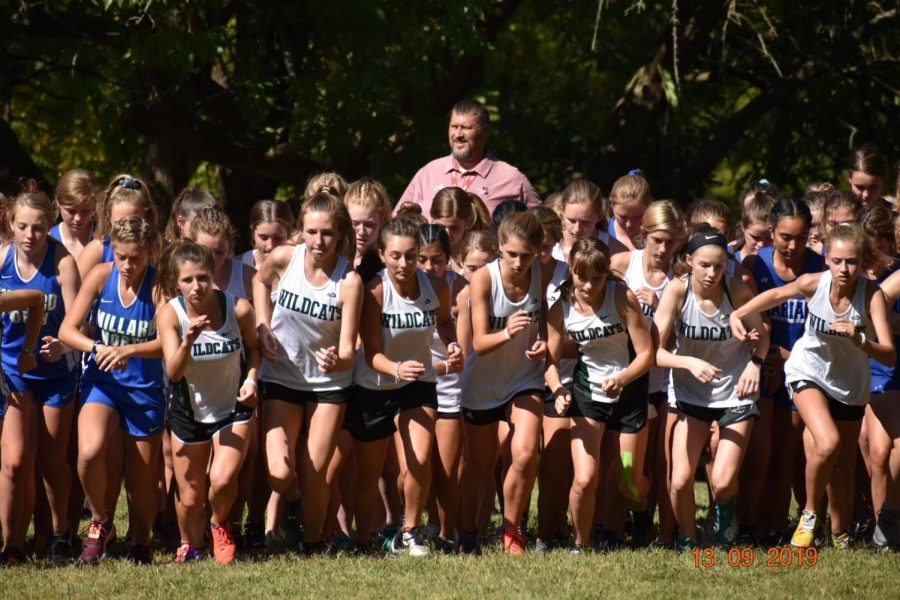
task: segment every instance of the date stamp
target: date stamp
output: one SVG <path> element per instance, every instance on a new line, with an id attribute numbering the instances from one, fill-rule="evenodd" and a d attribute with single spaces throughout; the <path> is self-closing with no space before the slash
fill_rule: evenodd
<path id="1" fill-rule="evenodd" d="M 711 548 L 697 548 L 692 551 L 695 568 L 713 568 L 720 564 L 733 568 L 750 568 L 755 567 L 778 568 L 790 568 L 815 567 L 818 562 L 818 552 L 816 548 L 771 547 L 763 550 L 750 547 L 731 547 L 726 550 Z"/>

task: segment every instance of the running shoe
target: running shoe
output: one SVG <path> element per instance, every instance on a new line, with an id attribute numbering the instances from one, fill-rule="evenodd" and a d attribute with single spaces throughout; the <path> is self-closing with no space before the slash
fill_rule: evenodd
<path id="1" fill-rule="evenodd" d="M 41 559 L 47 557 L 51 541 L 49 536 L 45 534 L 35 534 L 31 539 L 31 551 L 35 556 L 37 558 Z"/>
<path id="2" fill-rule="evenodd" d="M 723 546 L 732 546 L 736 540 L 739 530 L 739 525 L 737 520 L 735 508 L 736 502 L 734 498 L 727 503 L 715 502 L 716 518 L 715 528 L 717 543 Z"/>
<path id="3" fill-rule="evenodd" d="M 244 546 L 251 551 L 256 551 L 268 548 L 266 541 L 267 534 L 264 530 L 264 525 L 261 523 L 254 523 L 246 522 L 243 527 L 243 536 Z"/>
<path id="4" fill-rule="evenodd" d="M 477 533 L 459 530 L 458 537 L 457 549 L 460 554 L 467 555 L 477 555 L 481 553 L 481 547 L 479 543 Z"/>
<path id="5" fill-rule="evenodd" d="M 231 526 L 228 522 L 221 525 L 211 525 L 211 543 L 215 560 L 220 564 L 229 564 L 234 560 L 236 551 L 236 545 L 231 532 Z"/>
<path id="6" fill-rule="evenodd" d="M 504 553 L 516 556 L 523 556 L 526 552 L 526 548 L 527 542 L 525 538 L 518 529 L 509 528 L 505 528 L 502 534 L 503 549 Z"/>
<path id="7" fill-rule="evenodd" d="M 735 542 L 736 546 L 748 547 L 757 546 L 760 540 L 760 537 L 756 526 L 752 525 L 740 525 Z"/>
<path id="8" fill-rule="evenodd" d="M 329 552 L 330 548 L 327 542 L 323 540 L 312 542 L 307 542 L 305 541 L 301 543 L 301 554 L 305 557 L 309 558 L 319 556 L 326 556 Z"/>
<path id="9" fill-rule="evenodd" d="M 200 561 L 204 558 L 204 554 L 203 549 L 195 548 L 184 542 L 177 550 L 173 563 L 178 564 L 185 564 Z"/>
<path id="10" fill-rule="evenodd" d="M 402 530 L 398 527 L 390 541 L 385 540 L 385 549 L 392 554 L 399 554 L 405 551 L 404 549 L 402 537 Z"/>
<path id="11" fill-rule="evenodd" d="M 791 546 L 798 548 L 806 548 L 812 546 L 815 541 L 815 535 L 817 518 L 816 514 L 810 511 L 804 510 L 802 513 L 796 529 L 791 539 Z"/>
<path id="12" fill-rule="evenodd" d="M 653 512 L 647 508 L 645 510 L 633 511 L 632 532 L 632 546 L 635 548 L 643 548 L 649 546 L 653 524 Z"/>
<path id="13" fill-rule="evenodd" d="M 552 541 L 546 541 L 541 538 L 537 538 L 535 542 L 534 549 L 534 553 L 545 553 L 549 552 L 553 549 L 553 545 Z"/>
<path id="14" fill-rule="evenodd" d="M 457 546 L 456 542 L 452 540 L 440 537 L 435 540 L 435 546 L 437 551 L 441 553 L 446 555 L 450 555 L 455 554 Z"/>
<path id="15" fill-rule="evenodd" d="M 429 541 L 433 541 L 437 539 L 440 533 L 440 526 L 435 523 L 429 523 L 420 527 L 422 536 L 425 540 Z"/>
<path id="16" fill-rule="evenodd" d="M 92 519 L 88 527 L 87 533 L 82 543 L 82 552 L 80 556 L 80 562 L 88 564 L 98 564 L 106 555 L 107 544 L 110 537 L 111 523 Z"/>
<path id="17" fill-rule="evenodd" d="M 596 527 L 591 543 L 594 550 L 598 552 L 611 552 L 617 550 L 622 546 L 622 542 L 613 530 L 600 527 Z"/>
<path id="18" fill-rule="evenodd" d="M 140 566 L 145 565 L 151 565 L 153 560 L 153 551 L 150 545 L 132 543 L 128 545 L 125 556 L 125 560 L 131 564 Z"/>
<path id="19" fill-rule="evenodd" d="M 837 550 L 849 550 L 851 547 L 851 535 L 849 531 L 845 531 L 843 532 L 832 532 L 831 541 L 832 547 Z"/>
<path id="20" fill-rule="evenodd" d="M 285 547 L 289 550 L 294 551 L 299 550 L 300 543 L 302 539 L 302 522 L 300 501 L 299 499 L 294 502 L 287 502 L 285 506 L 283 523 L 282 529 L 284 533 Z"/>
<path id="21" fill-rule="evenodd" d="M 270 530 L 265 532 L 264 541 L 264 545 L 265 549 L 268 554 L 276 554 L 280 553 L 284 550 L 285 544 L 284 536 L 280 530 Z"/>
<path id="22" fill-rule="evenodd" d="M 690 551 L 694 550 L 697 546 L 693 540 L 686 536 L 681 536 L 679 535 L 676 540 L 675 548 L 677 552 L 681 553 Z"/>
<path id="23" fill-rule="evenodd" d="M 408 530 L 404 530 L 401 535 L 401 543 L 403 548 L 409 556 L 416 557 L 426 556 L 430 554 L 430 549 L 422 534 L 421 528 L 415 528 Z"/>
<path id="24" fill-rule="evenodd" d="M 898 511 L 893 509 L 883 508 L 878 514 L 877 522 L 872 535 L 872 541 L 875 546 L 879 548 L 886 548 L 896 546 L 900 543 L 900 533 L 898 533 Z"/>
<path id="25" fill-rule="evenodd" d="M 72 548 L 68 533 L 62 534 L 54 534 L 52 540 L 49 551 L 49 558 L 52 565 L 59 566 L 64 566 L 70 564 L 74 557 Z"/>
<path id="26" fill-rule="evenodd" d="M 0 568 L 9 568 L 19 566 L 24 564 L 26 559 L 24 553 L 17 548 L 10 548 L 0 553 Z"/>
<path id="27" fill-rule="evenodd" d="M 382 547 L 384 551 L 390 552 L 394 552 L 394 541 L 397 536 L 399 531 L 399 527 L 386 525 L 379 531 L 378 535 L 382 540 Z"/>
<path id="28" fill-rule="evenodd" d="M 580 546 L 574 545 L 569 549 L 569 553 L 572 554 L 578 555 L 583 554 L 586 550 L 587 549 Z"/>
<path id="29" fill-rule="evenodd" d="M 335 553 L 350 553 L 354 551 L 354 542 L 352 537 L 341 531 L 338 535 L 333 538 L 332 546 Z"/>

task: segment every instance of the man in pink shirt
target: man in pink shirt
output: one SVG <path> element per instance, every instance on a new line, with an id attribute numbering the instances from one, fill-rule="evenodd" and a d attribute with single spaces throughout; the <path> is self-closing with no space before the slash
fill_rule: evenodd
<path id="1" fill-rule="evenodd" d="M 448 130 L 451 155 L 433 160 L 418 171 L 396 205 L 395 212 L 404 202 L 413 202 L 422 206 L 423 216 L 429 217 L 433 197 L 442 188 L 454 186 L 478 195 L 492 213 L 499 204 L 506 200 L 516 200 L 531 206 L 539 204 L 540 199 L 526 177 L 512 165 L 489 156 L 487 152 L 487 142 L 490 131 L 489 116 L 485 106 L 474 100 L 463 100 L 453 106 Z"/>

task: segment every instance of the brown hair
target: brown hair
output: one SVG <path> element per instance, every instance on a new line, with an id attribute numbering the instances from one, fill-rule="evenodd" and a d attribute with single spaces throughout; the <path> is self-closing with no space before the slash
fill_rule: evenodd
<path id="1" fill-rule="evenodd" d="M 190 187 L 185 187 L 178 195 L 173 202 L 169 218 L 164 233 L 166 239 L 171 240 L 175 240 L 182 237 L 180 228 L 177 223 L 177 217 L 187 218 L 198 213 L 202 209 L 206 207 L 220 207 L 218 201 L 210 194 L 198 188 Z"/>
<path id="2" fill-rule="evenodd" d="M 547 207 L 555 211 L 561 220 L 562 218 L 562 192 L 556 192 L 548 194 L 541 205 Z"/>
<path id="3" fill-rule="evenodd" d="M 540 220 L 544 233 L 544 237 L 549 236 L 556 244 L 562 240 L 562 225 L 559 215 L 551 209 L 545 206 L 534 206 L 529 208 L 527 212 L 534 214 Z"/>
<path id="4" fill-rule="evenodd" d="M 55 191 L 55 201 L 57 205 L 66 207 L 90 204 L 92 209 L 96 208 L 98 188 L 93 176 L 85 169 L 73 169 L 64 173 L 58 181 Z"/>
<path id="5" fill-rule="evenodd" d="M 597 214 L 600 221 L 603 221 L 608 215 L 608 208 L 605 203 L 601 189 L 595 184 L 587 180 L 581 179 L 572 182 L 564 189 L 561 195 L 561 211 L 564 211 L 566 206 L 573 204 L 589 204 Z M 604 228 L 607 224 L 603 223 Z"/>
<path id="6" fill-rule="evenodd" d="M 420 228 L 421 224 L 413 220 L 401 217 L 393 219 L 384 225 L 380 232 L 378 243 L 379 249 L 383 252 L 386 247 L 386 243 L 389 236 L 406 237 L 414 239 L 418 248 L 420 241 Z"/>
<path id="7" fill-rule="evenodd" d="M 727 234 L 727 232 L 723 232 L 705 222 L 699 222 L 690 224 L 688 234 L 680 245 L 674 252 L 672 257 L 671 268 L 675 276 L 680 277 L 691 272 L 691 268 L 687 262 L 687 257 L 689 253 L 689 244 L 690 240 L 695 234 L 703 232 Z M 728 254 L 727 249 L 724 249 L 726 256 L 726 264 L 728 259 Z M 723 278 L 728 275 L 723 274 Z"/>
<path id="8" fill-rule="evenodd" d="M 381 218 L 382 226 L 386 224 L 391 218 L 392 206 L 390 198 L 386 188 L 379 182 L 370 178 L 365 178 L 352 183 L 348 188 L 343 200 L 348 209 L 352 204 L 375 209 Z"/>
<path id="9" fill-rule="evenodd" d="M 430 212 L 431 220 L 448 218 L 461 219 L 467 222 L 467 226 L 474 229 L 491 227 L 490 213 L 479 196 L 469 193 L 456 186 L 444 187 L 436 193 L 432 201 Z"/>
<path id="10" fill-rule="evenodd" d="M 889 243 L 892 250 L 896 248 L 896 239 L 895 230 L 894 213 L 883 206 L 879 204 L 867 209 L 862 216 L 860 221 L 860 225 L 865 235 L 869 237 L 870 241 L 876 249 L 878 246 L 878 242 L 883 240 Z"/>
<path id="11" fill-rule="evenodd" d="M 208 248 L 189 239 L 180 239 L 169 244 L 161 256 L 157 276 L 157 283 L 159 290 L 166 301 L 181 295 L 177 282 L 181 266 L 188 261 L 206 268 L 212 276 L 214 272 L 214 257 Z"/>
<path id="12" fill-rule="evenodd" d="M 776 202 L 772 197 L 765 193 L 759 192 L 744 206 L 741 217 L 738 240 L 734 247 L 737 252 L 745 246 L 744 230 L 753 224 L 760 223 L 770 226 L 770 217 L 772 209 Z"/>
<path id="13" fill-rule="evenodd" d="M 544 231 L 541 222 L 535 214 L 528 212 L 518 212 L 507 215 L 501 222 L 498 229 L 498 237 L 500 244 L 504 244 L 512 237 L 516 237 L 535 248 L 540 246 L 544 237 Z"/>
<path id="14" fill-rule="evenodd" d="M 429 223 L 423 214 L 421 205 L 414 202 L 406 201 L 398 207 L 395 218 L 405 219 L 416 223 L 420 226 Z"/>
<path id="15" fill-rule="evenodd" d="M 499 255 L 499 246 L 496 234 L 491 230 L 475 230 L 468 233 L 464 238 L 460 250 L 460 260 L 463 261 L 468 254 L 476 251 L 485 253 L 494 258 Z"/>
<path id="16" fill-rule="evenodd" d="M 101 239 L 110 234 L 113 228 L 111 221 L 111 210 L 114 205 L 122 203 L 132 204 L 143 210 L 145 220 L 155 228 L 159 228 L 159 211 L 153 200 L 150 190 L 144 181 L 126 174 L 122 174 L 113 178 L 103 193 L 98 198 L 97 211 L 98 225 L 95 238 Z"/>
<path id="17" fill-rule="evenodd" d="M 862 210 L 862 203 L 853 193 L 847 190 L 840 190 L 836 189 L 829 192 L 823 210 L 823 221 L 828 220 L 829 216 L 839 209 L 848 209 L 853 212 L 857 221 L 859 220 Z"/>
<path id="18" fill-rule="evenodd" d="M 727 227 L 731 226 L 730 212 L 726 204 L 719 200 L 711 198 L 702 198 L 690 204 L 687 211 L 688 223 L 690 225 L 705 221 L 711 218 L 725 221 Z M 728 234 L 728 231 L 722 233 Z"/>
<path id="19" fill-rule="evenodd" d="M 191 222 L 190 233 L 190 239 L 196 243 L 199 234 L 203 234 L 215 236 L 224 234 L 227 238 L 229 242 L 229 247 L 233 248 L 237 236 L 237 232 L 230 219 L 225 212 L 215 207 L 208 206 L 199 210 L 195 215 Z"/>
<path id="20" fill-rule="evenodd" d="M 867 143 L 854 150 L 848 162 L 847 171 L 849 176 L 854 172 L 861 172 L 868 175 L 885 179 L 888 173 L 888 167 L 887 160 L 876 145 L 871 143 Z"/>
<path id="21" fill-rule="evenodd" d="M 324 191 L 315 194 L 304 202 L 297 220 L 302 230 L 304 217 L 311 212 L 323 212 L 331 215 L 337 239 L 336 253 L 345 258 L 352 264 L 356 251 L 356 245 L 355 234 L 348 211 L 341 198 L 335 195 Z"/>
<path id="22" fill-rule="evenodd" d="M 891 265 L 892 258 L 878 251 L 874 243 L 865 234 L 862 227 L 855 223 L 846 223 L 834 227 L 825 237 L 823 245 L 827 257 L 828 250 L 833 247 L 835 242 L 840 241 L 850 242 L 856 246 L 860 255 L 860 266 L 865 270 L 870 270 L 881 273 Z"/>
<path id="23" fill-rule="evenodd" d="M 288 203 L 275 200 L 260 200 L 255 202 L 250 212 L 250 227 L 251 237 L 253 236 L 257 227 L 262 224 L 269 223 L 278 223 L 284 227 L 287 235 L 290 236 L 294 226 L 293 212 Z"/>
<path id="24" fill-rule="evenodd" d="M 158 256 L 162 241 L 161 234 L 156 226 L 140 216 L 130 215 L 112 225 L 111 240 L 113 245 L 122 244 L 134 244 L 148 251 L 151 261 Z"/>

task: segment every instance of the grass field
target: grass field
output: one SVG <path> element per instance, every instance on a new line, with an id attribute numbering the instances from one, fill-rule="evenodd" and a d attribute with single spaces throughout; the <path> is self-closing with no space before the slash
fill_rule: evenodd
<path id="1" fill-rule="evenodd" d="M 211 560 L 184 566 L 172 566 L 170 555 L 158 553 L 152 567 L 134 567 L 119 559 L 109 559 L 96 567 L 41 568 L 38 563 L 0 572 L 0 598 L 41 598 L 48 600 L 64 597 L 220 597 L 388 598 L 399 595 L 407 598 L 554 597 L 724 597 L 832 597 L 861 596 L 883 599 L 900 597 L 900 553 L 875 553 L 867 550 L 839 551 L 823 549 L 815 566 L 796 566 L 796 554 L 790 566 L 766 567 L 766 550 L 756 550 L 753 566 L 729 566 L 725 550 L 716 551 L 716 566 L 696 567 L 694 555 L 656 549 L 599 554 L 570 555 L 562 550 L 543 555 L 530 553 L 522 558 L 512 558 L 490 548 L 482 557 L 434 556 L 423 559 L 346 557 L 305 559 L 289 556 L 242 562 L 223 568 Z M 122 532 L 127 526 L 120 509 L 117 526 Z M 706 495 L 698 486 L 698 502 Z"/>

